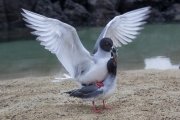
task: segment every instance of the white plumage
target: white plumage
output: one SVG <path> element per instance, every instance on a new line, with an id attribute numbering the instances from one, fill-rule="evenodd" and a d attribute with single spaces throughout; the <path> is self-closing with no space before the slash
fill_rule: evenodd
<path id="1" fill-rule="evenodd" d="M 133 39 L 135 39 L 137 34 L 139 34 L 139 30 L 143 29 L 143 27 L 140 27 L 146 23 L 145 20 L 150 16 L 148 15 L 150 12 L 150 7 L 145 7 L 143 8 L 142 8 L 128 12 L 124 14 L 114 17 L 106 26 L 100 35 L 95 45 L 94 50 L 94 54 L 97 51 L 98 45 L 101 39 L 105 37 L 108 37 L 112 39 L 115 47 L 121 47 L 122 44 L 126 45 L 127 44 L 130 42 L 132 42 Z"/>
<path id="2" fill-rule="evenodd" d="M 135 34 L 136 36 L 138 33 L 137 31 L 141 30 L 143 28 L 138 26 L 140 26 L 146 23 L 146 22 L 142 21 L 144 20 L 148 17 L 147 14 L 151 11 L 148 11 L 149 7 L 145 7 L 147 8 L 144 8 L 132 11 L 119 16 L 117 16 L 107 24 L 107 28 L 104 34 L 104 37 L 108 37 L 112 39 L 114 41 L 114 45 L 117 47 L 120 47 L 121 45 L 121 43 L 126 45 L 127 43 L 133 41 L 131 40 L 136 38 Z"/>
<path id="3" fill-rule="evenodd" d="M 25 21 L 29 24 L 26 26 L 35 30 L 32 34 L 38 36 L 36 40 L 40 42 L 41 45 L 45 46 L 45 48 L 57 56 L 58 59 L 69 73 L 72 77 L 71 80 L 76 80 L 76 82 L 88 84 L 104 80 L 107 74 L 107 69 L 106 65 L 111 56 L 110 52 L 106 52 L 102 50 L 99 44 L 102 38 L 106 37 L 111 38 L 115 47 L 119 47 L 123 44 L 126 44 L 136 38 L 138 31 L 142 29 L 141 25 L 145 24 L 144 20 L 148 17 L 150 7 L 147 7 L 128 12 L 122 15 L 117 16 L 108 23 L 100 35 L 94 47 L 94 55 L 91 55 L 84 47 L 80 41 L 75 28 L 69 25 L 58 20 L 46 17 L 23 9 L 24 13 L 22 13 L 24 21 Z"/>
<path id="4" fill-rule="evenodd" d="M 91 64 L 93 62 L 92 58 L 93 59 L 89 52 L 86 50 L 80 41 L 76 31 L 73 27 L 67 24 L 55 19 L 48 18 L 38 14 L 28 11 L 23 9 L 23 11 L 27 14 L 21 14 L 27 19 L 24 19 L 24 20 L 31 25 L 26 25 L 29 27 L 35 30 L 37 30 L 31 33 L 37 36 L 37 40 L 41 42 L 40 44 L 44 46 L 45 46 L 45 48 L 53 53 L 57 56 L 59 60 L 71 76 L 75 76 L 75 67 L 79 65 L 80 67 L 81 65 L 80 64 L 84 63 L 87 65 Z M 82 58 L 83 56 L 83 60 L 78 58 Z"/>

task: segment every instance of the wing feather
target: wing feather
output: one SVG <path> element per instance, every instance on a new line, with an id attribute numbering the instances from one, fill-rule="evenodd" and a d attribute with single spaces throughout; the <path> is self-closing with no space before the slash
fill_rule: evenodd
<path id="1" fill-rule="evenodd" d="M 137 37 L 135 36 L 139 34 L 138 30 L 139 31 L 143 29 L 142 25 L 146 24 L 146 22 L 145 20 L 150 16 L 148 15 L 150 12 L 150 7 L 146 7 L 142 8 L 128 12 L 124 14 L 117 16 L 108 23 L 100 35 L 95 45 L 94 50 L 96 52 L 98 48 L 98 45 L 97 45 L 102 38 L 107 37 L 111 38 L 113 40 L 114 46 L 119 47 L 121 47 L 121 44 L 123 44 L 125 45 L 132 41 L 132 40 L 136 38 Z"/>
<path id="2" fill-rule="evenodd" d="M 55 54 L 59 60 L 66 69 L 70 74 L 70 75 L 74 77 L 80 75 L 81 71 L 85 70 L 86 69 L 94 62 L 92 57 L 90 54 L 84 47 L 80 41 L 76 31 L 73 27 L 69 25 L 58 20 L 46 17 L 32 12 L 27 10 L 21 9 L 25 12 L 21 14 L 25 17 L 22 19 L 28 23 L 26 26 L 35 30 L 34 32 L 30 32 L 34 35 L 39 36 L 35 39 L 41 42 L 39 43 L 45 47 L 45 49 L 46 49 Z"/>

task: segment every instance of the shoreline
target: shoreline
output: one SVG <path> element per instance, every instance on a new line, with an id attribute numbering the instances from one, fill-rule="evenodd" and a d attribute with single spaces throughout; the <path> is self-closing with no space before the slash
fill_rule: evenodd
<path id="1" fill-rule="evenodd" d="M 149 119 L 180 119 L 180 70 L 131 70 L 129 71 L 118 71 L 117 76 L 118 77 L 116 90 L 112 97 L 106 100 L 107 105 L 112 106 L 112 110 L 103 110 L 101 101 L 97 101 L 95 105 L 101 110 L 101 114 L 94 114 L 91 107 L 91 102 L 84 102 L 77 98 L 70 97 L 67 95 L 62 92 L 77 88 L 77 86 L 71 82 L 54 83 L 50 82 L 56 77 L 61 77 L 59 76 L 31 77 L 21 78 L 18 79 L 0 80 L 0 119 L 62 119 L 96 119 L 100 118 L 107 119 L 119 119 L 117 118 L 126 119 L 142 120 Z"/>

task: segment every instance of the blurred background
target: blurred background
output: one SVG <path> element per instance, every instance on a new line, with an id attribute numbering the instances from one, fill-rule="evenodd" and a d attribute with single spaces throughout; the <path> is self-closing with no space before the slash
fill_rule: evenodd
<path id="1" fill-rule="evenodd" d="M 148 23 L 143 27 L 145 27 L 133 42 L 127 45 L 122 46 L 119 50 L 118 63 L 118 70 L 127 70 L 150 69 L 178 69 L 180 61 L 180 0 L 0 0 L 0 79 L 6 80 L 7 79 L 35 76 L 56 75 L 65 72 L 65 71 L 61 64 L 57 59 L 55 55 L 52 54 L 41 46 L 38 41 L 35 41 L 35 36 L 30 34 L 31 30 L 26 27 L 22 19 L 21 8 L 23 8 L 38 13 L 47 17 L 55 18 L 71 25 L 75 27 L 84 46 L 91 52 L 96 41 L 101 32 L 107 23 L 116 16 L 135 9 L 148 6 L 152 7 L 152 11 L 148 19 Z"/>

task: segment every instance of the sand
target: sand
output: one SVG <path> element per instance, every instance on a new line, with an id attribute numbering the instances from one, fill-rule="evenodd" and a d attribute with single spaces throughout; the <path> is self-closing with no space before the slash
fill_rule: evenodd
<path id="1" fill-rule="evenodd" d="M 137 70 L 133 71 L 118 71 L 117 89 L 111 98 L 106 101 L 107 105 L 114 107 L 110 110 L 104 110 L 102 107 L 102 102 L 97 100 L 96 105 L 98 109 L 103 110 L 98 114 L 94 114 L 91 106 L 91 102 L 84 102 L 77 98 L 73 98 L 62 92 L 77 88 L 77 86 L 70 82 L 56 83 L 51 82 L 55 76 L 41 77 L 32 77 L 9 80 L 0 81 L 0 120 L 5 120 L 9 119 L 16 120 L 26 120 L 24 119 L 33 120 L 42 120 L 46 119 L 51 120 L 71 119 L 75 120 L 94 119 L 99 119 L 112 120 L 112 119 L 123 120 L 180 120 L 180 70 L 168 70 L 164 71 L 156 70 Z"/>

